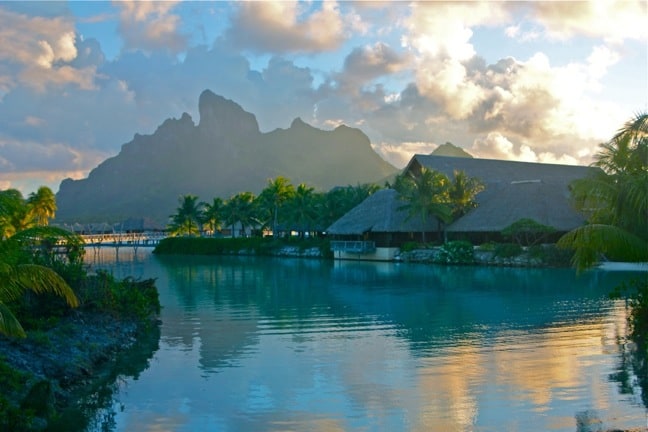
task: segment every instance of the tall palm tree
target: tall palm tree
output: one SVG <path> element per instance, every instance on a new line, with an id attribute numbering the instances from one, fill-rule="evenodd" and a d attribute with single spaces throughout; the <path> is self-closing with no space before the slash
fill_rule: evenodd
<path id="1" fill-rule="evenodd" d="M 420 218 L 422 233 L 422 241 L 425 242 L 425 228 L 430 218 L 435 217 L 439 224 L 439 231 L 442 223 L 448 223 L 452 217 L 452 209 L 449 203 L 448 190 L 449 192 L 450 182 L 447 176 L 440 172 L 423 167 L 417 175 L 409 174 L 401 177 L 395 182 L 395 186 L 405 204 L 399 208 L 408 210 L 408 219 L 417 216 Z"/>
<path id="2" fill-rule="evenodd" d="M 588 215 L 588 224 L 571 231 L 562 237 L 558 242 L 559 246 L 575 249 L 574 263 L 578 269 L 584 269 L 595 264 L 602 254 L 614 259 L 632 261 L 648 261 L 648 119 L 648 113 L 643 113 L 626 123 L 610 141 L 601 145 L 601 149 L 593 165 L 602 169 L 589 177 L 572 183 L 572 193 L 576 205 Z"/>
<path id="3" fill-rule="evenodd" d="M 259 196 L 260 207 L 268 213 L 271 221 L 272 221 L 272 228 L 273 236 L 277 236 L 277 231 L 280 209 L 282 205 L 292 197 L 295 193 L 294 187 L 286 177 L 280 176 L 272 180 L 273 179 L 268 180 L 268 184 Z"/>
<path id="4" fill-rule="evenodd" d="M 316 205 L 316 198 L 314 194 L 314 188 L 307 186 L 303 183 L 298 185 L 293 197 L 287 203 L 288 218 L 298 231 L 299 236 L 303 238 L 306 231 L 312 231 L 317 219 L 318 213 L 318 209 Z"/>
<path id="5" fill-rule="evenodd" d="M 256 223 L 258 223 L 257 212 L 257 207 L 254 194 L 250 192 L 242 192 L 235 195 L 225 202 L 224 209 L 225 220 L 227 224 L 232 226 L 232 236 L 236 238 L 234 226 L 238 223 L 241 225 L 241 230 L 244 236 L 246 227 L 252 226 Z"/>
<path id="6" fill-rule="evenodd" d="M 449 200 L 452 207 L 452 211 L 453 221 L 464 215 L 470 210 L 476 207 L 475 196 L 480 192 L 484 190 L 484 185 L 478 178 L 470 177 L 463 171 L 455 170 L 453 174 L 454 176 L 449 188 L 448 193 Z"/>
<path id="7" fill-rule="evenodd" d="M 216 231 L 220 230 L 222 222 L 223 205 L 223 200 L 217 197 L 212 199 L 212 203 L 203 203 L 203 208 L 202 219 L 208 230 L 212 232 L 212 236 L 215 235 Z"/>
<path id="8" fill-rule="evenodd" d="M 49 187 L 45 186 L 42 186 L 38 188 L 37 192 L 30 194 L 27 201 L 30 208 L 30 212 L 35 219 L 38 225 L 48 225 L 50 219 L 54 218 L 57 209 L 55 195 Z"/>
<path id="9" fill-rule="evenodd" d="M 171 216 L 171 222 L 168 227 L 169 231 L 172 236 L 181 236 L 185 235 L 192 236 L 199 235 L 201 230 L 200 222 L 201 210 L 201 203 L 198 202 L 198 197 L 194 195 L 184 195 L 179 198 L 179 206 L 176 210 L 175 214 Z"/>

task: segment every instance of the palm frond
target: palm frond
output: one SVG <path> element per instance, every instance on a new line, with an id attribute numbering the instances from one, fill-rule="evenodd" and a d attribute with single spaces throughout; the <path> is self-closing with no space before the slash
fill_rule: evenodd
<path id="1" fill-rule="evenodd" d="M 18 286 L 25 290 L 30 290 L 36 293 L 52 293 L 64 298 L 67 303 L 72 307 L 77 307 L 79 302 L 73 290 L 65 281 L 62 277 L 52 270 L 46 267 L 34 264 L 22 264 L 15 267 L 13 278 Z"/>
<path id="2" fill-rule="evenodd" d="M 603 255 L 612 256 L 616 259 L 637 262 L 648 260 L 648 242 L 629 232 L 613 225 L 593 224 L 577 228 L 562 236 L 557 243 L 559 247 L 574 250 L 573 264 L 579 270 L 583 270 L 596 264 Z"/>
<path id="3" fill-rule="evenodd" d="M 4 334 L 11 337 L 26 337 L 25 331 L 19 322 L 13 314 L 9 309 L 4 303 L 0 302 L 0 333 Z"/>

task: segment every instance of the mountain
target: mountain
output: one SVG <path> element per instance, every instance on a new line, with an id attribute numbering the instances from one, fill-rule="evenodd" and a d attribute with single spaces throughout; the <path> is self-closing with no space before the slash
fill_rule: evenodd
<path id="1" fill-rule="evenodd" d="M 82 222 L 118 222 L 130 218 L 149 218 L 164 224 L 177 207 L 180 195 L 192 194 L 207 202 L 216 196 L 226 199 L 238 192 L 247 191 L 258 193 L 267 185 L 268 179 L 284 175 L 296 185 L 302 182 L 324 191 L 336 186 L 380 181 L 397 170 L 372 150 L 368 137 L 358 129 L 342 126 L 330 131 L 317 129 L 296 118 L 288 129 L 279 129 L 266 133 L 261 133 L 255 116 L 245 111 L 236 103 L 206 90 L 199 97 L 200 120 L 197 126 L 186 112 L 178 119 L 166 119 L 152 135 L 135 135 L 132 141 L 123 145 L 119 154 L 106 160 L 91 171 L 86 179 L 77 180 L 67 179 L 62 182 L 56 197 L 58 209 L 56 221 L 63 223 Z"/>
<path id="2" fill-rule="evenodd" d="M 436 156 L 441 156 L 462 157 L 473 158 L 473 156 L 460 147 L 456 146 L 449 142 L 447 142 L 444 144 L 439 146 L 430 154 Z"/>

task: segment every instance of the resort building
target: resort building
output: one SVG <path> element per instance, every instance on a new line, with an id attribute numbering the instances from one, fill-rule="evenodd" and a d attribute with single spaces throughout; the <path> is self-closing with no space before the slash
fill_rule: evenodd
<path id="1" fill-rule="evenodd" d="M 468 176 L 477 178 L 485 185 L 484 190 L 474 198 L 478 206 L 446 227 L 435 219 L 423 223 L 418 217 L 408 218 L 407 210 L 402 208 L 405 203 L 395 190 L 387 189 L 376 192 L 329 227 L 326 232 L 333 237 L 332 248 L 336 258 L 390 260 L 405 241 L 421 241 L 423 231 L 427 240 L 442 241 L 444 234 L 449 239 L 467 239 L 476 244 L 488 241 L 501 241 L 501 230 L 522 219 L 531 219 L 541 224 L 555 228 L 557 236 L 583 224 L 585 220 L 584 216 L 575 210 L 570 198 L 569 184 L 575 180 L 583 178 L 596 169 L 591 167 L 428 155 L 415 155 L 404 169 L 404 173 L 418 174 L 423 167 L 443 173 L 452 179 L 455 171 L 464 171 Z"/>

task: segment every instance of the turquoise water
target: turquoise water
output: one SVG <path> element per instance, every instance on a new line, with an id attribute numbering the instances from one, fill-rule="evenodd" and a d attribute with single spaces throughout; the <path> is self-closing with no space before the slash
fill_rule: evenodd
<path id="1" fill-rule="evenodd" d="M 626 310 L 622 301 L 610 301 L 606 295 L 622 280 L 647 274 L 593 271 L 577 276 L 572 269 L 524 269 L 464 267 L 237 257 L 155 257 L 145 250 L 120 249 L 117 262 L 114 249 L 103 249 L 100 257 L 88 252 L 87 260 L 119 276 L 156 277 L 163 307 L 160 344 L 148 367 L 136 378 L 121 379 L 114 403 L 114 431 L 577 431 L 577 422 L 591 423 L 590 429 L 646 426 L 646 411 L 624 354 L 623 339 L 626 333 Z M 621 378 L 627 375 L 629 384 L 621 392 Z"/>

